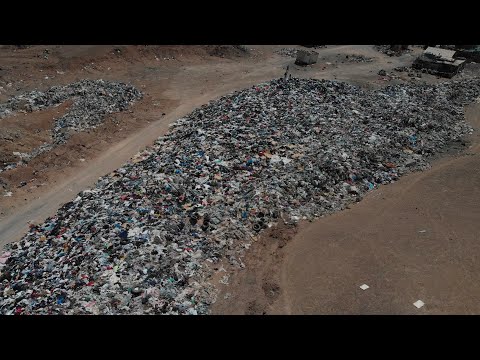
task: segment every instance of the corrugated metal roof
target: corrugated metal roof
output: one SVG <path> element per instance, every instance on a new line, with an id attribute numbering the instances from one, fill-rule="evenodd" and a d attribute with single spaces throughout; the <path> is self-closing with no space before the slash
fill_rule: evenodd
<path id="1" fill-rule="evenodd" d="M 441 58 L 442 60 L 451 61 L 453 62 L 455 59 L 453 58 L 456 52 L 451 50 L 433 47 L 429 47 L 424 51 L 424 55 L 428 57 L 432 57 Z"/>

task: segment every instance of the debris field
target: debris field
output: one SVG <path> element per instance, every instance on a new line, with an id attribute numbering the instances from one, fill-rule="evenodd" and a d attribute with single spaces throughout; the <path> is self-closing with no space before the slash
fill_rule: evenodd
<path id="1" fill-rule="evenodd" d="M 20 111 L 27 112 L 32 112 L 59 105 L 70 99 L 74 100 L 72 105 L 66 114 L 55 120 L 54 127 L 52 131 L 52 142 L 43 144 L 29 153 L 23 153 L 15 154 L 21 159 L 16 163 L 0 164 L 0 172 L 15 168 L 20 163 L 25 163 L 44 152 L 52 149 L 57 145 L 65 143 L 72 133 L 94 128 L 103 122 L 106 115 L 112 113 L 125 110 L 135 101 L 142 97 L 142 93 L 129 84 L 106 81 L 101 80 L 83 80 L 64 86 L 54 86 L 44 92 L 36 90 L 13 97 L 7 102 L 0 105 L 0 119 Z"/>
<path id="2" fill-rule="evenodd" d="M 428 167 L 428 158 L 449 144 L 472 131 L 464 120 L 463 106 L 480 95 L 479 79 L 446 82 L 435 85 L 396 85 L 373 91 L 336 81 L 293 78 L 287 81 L 278 79 L 230 94 L 201 107 L 172 125 L 171 130 L 150 148 L 140 153 L 129 163 L 100 179 L 94 188 L 82 192 L 42 224 L 34 225 L 19 243 L 11 243 L 0 257 L 0 314 L 208 314 L 210 305 L 216 300 L 217 289 L 210 281 L 213 266 L 223 260 L 234 266 L 243 267 L 242 258 L 254 238 L 264 229 L 280 221 L 290 223 L 317 217 L 343 209 L 380 185 L 393 182 L 406 172 Z M 67 115 L 58 127 L 77 128 Z M 132 89 L 123 104 L 140 96 Z M 115 102 L 101 108 L 116 109 L 123 106 Z M 53 104 L 58 100 L 42 100 L 41 104 Z M 95 118 L 85 124 L 96 124 L 99 120 Z M 63 141 L 59 134 L 56 141 Z"/>

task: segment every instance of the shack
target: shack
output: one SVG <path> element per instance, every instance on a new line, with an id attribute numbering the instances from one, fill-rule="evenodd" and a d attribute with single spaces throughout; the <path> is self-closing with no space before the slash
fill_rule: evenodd
<path id="1" fill-rule="evenodd" d="M 462 70 L 465 64 L 465 59 L 456 57 L 456 51 L 434 47 L 428 47 L 423 53 L 423 54 L 416 59 L 412 65 L 413 68 L 422 70 L 423 69 L 427 70 L 430 73 L 444 77 L 450 78 L 457 74 L 461 70 Z"/>

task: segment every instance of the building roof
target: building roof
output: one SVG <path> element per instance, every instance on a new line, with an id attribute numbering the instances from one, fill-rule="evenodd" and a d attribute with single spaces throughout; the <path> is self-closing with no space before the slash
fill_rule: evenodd
<path id="1" fill-rule="evenodd" d="M 456 52 L 456 51 L 445 49 L 433 47 L 428 47 L 424 52 L 423 54 L 428 57 L 431 58 L 436 58 L 440 60 L 446 61 L 453 62 L 455 61 L 454 56 Z"/>

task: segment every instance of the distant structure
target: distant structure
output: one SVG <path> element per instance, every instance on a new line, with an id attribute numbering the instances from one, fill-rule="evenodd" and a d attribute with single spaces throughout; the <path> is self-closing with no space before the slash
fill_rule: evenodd
<path id="1" fill-rule="evenodd" d="M 314 64 L 317 62 L 318 58 L 318 52 L 311 50 L 298 50 L 296 59 L 295 64 L 300 65 L 307 65 Z"/>
<path id="2" fill-rule="evenodd" d="M 424 69 L 435 75 L 450 78 L 457 74 L 461 70 L 462 70 L 465 64 L 465 59 L 463 59 L 456 57 L 456 51 L 452 50 L 435 47 L 428 47 L 423 53 L 423 54 L 416 59 L 412 65 L 413 68 L 418 69 Z"/>

